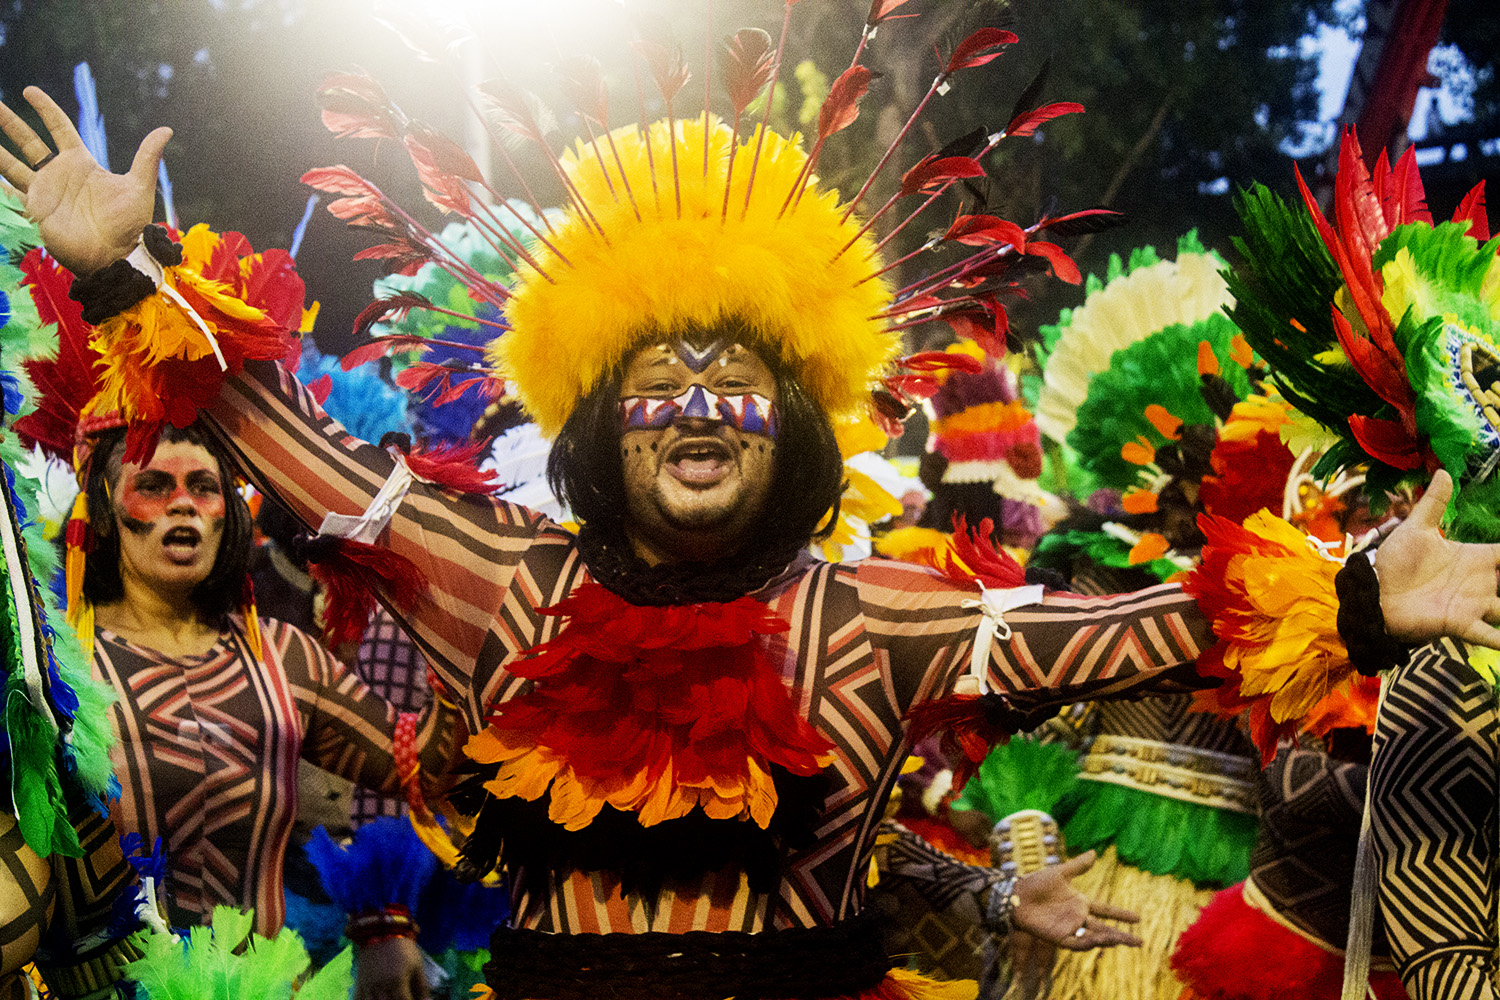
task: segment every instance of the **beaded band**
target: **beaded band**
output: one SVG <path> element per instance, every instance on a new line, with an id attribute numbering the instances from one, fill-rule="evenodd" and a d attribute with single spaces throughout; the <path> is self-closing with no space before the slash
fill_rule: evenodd
<path id="1" fill-rule="evenodd" d="M 360 947 L 379 941 L 402 937 L 416 939 L 418 928 L 406 907 L 392 903 L 377 910 L 364 911 L 351 917 L 346 925 L 345 936 Z"/>

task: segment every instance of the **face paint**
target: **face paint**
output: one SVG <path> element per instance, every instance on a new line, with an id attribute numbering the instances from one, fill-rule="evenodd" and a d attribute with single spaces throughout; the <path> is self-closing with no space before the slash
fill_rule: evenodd
<path id="1" fill-rule="evenodd" d="M 727 425 L 739 431 L 776 438 L 778 422 L 773 398 L 774 380 L 764 362 L 740 344 L 721 338 L 702 345 L 682 339 L 653 346 L 632 367 L 632 377 L 627 382 L 627 393 L 620 398 L 620 414 L 623 430 L 654 430 L 668 427 L 680 419 L 693 418 Z"/>
<path id="2" fill-rule="evenodd" d="M 619 403 L 622 426 L 626 431 L 664 428 L 680 418 L 698 418 L 724 423 L 741 431 L 776 438 L 778 429 L 774 403 L 763 395 L 752 393 L 728 396 L 715 393 L 695 382 L 686 392 L 670 399 L 636 396 L 622 398 Z"/>
<path id="3" fill-rule="evenodd" d="M 119 493 L 119 513 L 121 524 L 136 535 L 147 535 L 154 529 L 156 523 L 173 511 L 191 511 L 205 520 L 222 522 L 225 516 L 225 502 L 216 468 L 202 463 L 191 456 L 173 455 L 162 457 L 143 470 L 126 470 Z"/>

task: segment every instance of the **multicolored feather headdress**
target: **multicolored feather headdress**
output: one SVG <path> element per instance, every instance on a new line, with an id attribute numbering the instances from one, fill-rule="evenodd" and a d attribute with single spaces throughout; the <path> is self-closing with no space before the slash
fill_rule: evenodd
<path id="1" fill-rule="evenodd" d="M 1303 204 L 1294 208 L 1260 184 L 1241 195 L 1237 205 L 1247 231 L 1237 242 L 1247 264 L 1229 279 L 1237 301 L 1232 314 L 1251 344 L 1271 364 L 1284 397 L 1339 438 L 1320 462 L 1317 473 L 1368 463 L 1372 495 L 1427 482 L 1439 466 L 1448 469 L 1458 486 L 1448 525 L 1450 536 L 1463 541 L 1500 542 L 1500 485 L 1494 475 L 1500 456 L 1500 238 L 1490 239 L 1481 183 L 1462 201 L 1450 223 L 1433 224 L 1412 149 L 1392 168 L 1384 154 L 1370 173 L 1352 129 L 1343 136 L 1331 221 L 1326 217 L 1297 173 Z"/>
<path id="2" fill-rule="evenodd" d="M 338 197 L 328 207 L 337 217 L 380 233 L 387 242 L 364 253 L 412 269 L 431 261 L 454 273 L 475 300 L 496 307 L 504 333 L 489 346 L 490 362 L 547 436 L 558 432 L 579 400 L 646 338 L 735 324 L 794 373 L 830 419 L 858 418 L 878 392 L 890 413 L 907 413 L 912 399 L 896 360 L 901 328 L 944 318 L 997 353 L 1004 353 L 1006 314 L 998 299 L 1025 271 L 1051 269 L 1069 281 L 1078 276 L 1066 254 L 1039 235 L 1097 225 L 1110 212 L 1092 211 L 1042 220 L 1027 229 L 988 215 L 964 215 L 922 248 L 965 248 L 943 270 L 896 290 L 882 252 L 891 239 L 956 183 L 984 176 L 980 159 L 1007 136 L 1029 136 L 1045 121 L 1083 108 L 1067 102 L 1038 107 L 1031 87 L 1004 129 L 985 133 L 959 151 L 944 149 L 919 158 L 886 203 L 863 220 L 855 213 L 923 108 L 959 71 L 994 60 L 1017 36 L 998 28 L 982 28 L 963 40 L 939 67 L 930 91 L 857 194 L 847 201 L 820 180 L 816 167 L 827 140 L 854 122 L 873 73 L 862 61 L 870 37 L 904 0 L 874 0 L 855 57 L 824 100 L 810 145 L 767 127 L 795 0 L 786 3 L 780 44 L 758 29 L 740 29 L 725 44 L 718 76 L 728 98 L 716 110 L 711 79 L 700 115 L 679 118 L 680 99 L 690 75 L 680 51 L 651 41 L 636 43 L 667 111 L 662 121 L 639 120 L 622 126 L 610 122 L 609 93 L 599 62 L 574 57 L 559 72 L 587 133 L 560 153 L 551 148 L 536 98 L 505 81 L 485 81 L 476 94 L 516 190 L 530 195 L 530 185 L 499 139 L 518 137 L 543 156 L 567 200 L 557 222 L 512 200 L 459 146 L 397 109 L 375 81 L 364 75 L 331 76 L 322 90 L 325 123 L 337 134 L 400 141 L 410 153 L 430 203 L 471 223 L 515 271 L 507 282 L 481 275 L 371 183 L 344 166 L 310 171 L 303 180 Z M 919 206 L 878 240 L 873 229 L 904 199 Z M 432 306 L 407 294 L 385 300 L 391 311 Z M 751 106 L 769 88 L 763 120 L 753 123 Z"/>
<path id="3" fill-rule="evenodd" d="M 1115 569 L 1137 566 L 1163 579 L 1188 568 L 1201 540 L 1195 516 L 1209 497 L 1226 493 L 1202 485 L 1225 467 L 1212 459 L 1237 404 L 1249 396 L 1261 372 L 1246 341 L 1221 309 L 1229 300 L 1218 256 L 1203 249 L 1193 232 L 1180 239 L 1176 260 L 1161 260 L 1150 247 L 1136 250 L 1127 267 L 1112 259 L 1107 283 L 1090 278 L 1085 305 L 1063 315 L 1058 325 L 1044 328 L 1045 383 L 1038 400 L 1038 420 L 1047 434 L 1064 436 L 1071 455 L 1095 486 L 1120 495 L 1118 516 L 1099 531 L 1074 531 L 1045 538 L 1036 553 L 1041 565 L 1055 565 L 1076 551 Z M 1284 475 L 1266 499 L 1279 513 Z M 1268 441 L 1279 462 L 1285 449 L 1273 432 Z M 1292 455 L 1286 453 L 1284 465 L 1289 472 Z"/>

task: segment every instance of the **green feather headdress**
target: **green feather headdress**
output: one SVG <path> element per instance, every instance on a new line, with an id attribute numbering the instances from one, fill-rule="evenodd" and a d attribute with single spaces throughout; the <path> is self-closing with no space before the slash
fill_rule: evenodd
<path id="1" fill-rule="evenodd" d="M 1231 313 L 1253 347 L 1270 363 L 1281 392 L 1290 403 L 1328 428 L 1339 439 L 1314 470 L 1319 475 L 1367 462 L 1372 497 L 1405 485 L 1422 486 L 1439 467 L 1446 468 L 1459 486 L 1449 513 L 1449 535 L 1463 541 L 1500 542 L 1496 472 L 1500 441 L 1500 239 L 1490 239 L 1480 187 L 1462 201 L 1452 222 L 1433 225 L 1411 149 L 1391 168 L 1384 154 L 1371 175 L 1352 131 L 1344 135 L 1330 223 L 1298 176 L 1304 203 L 1293 208 L 1260 184 L 1239 195 L 1236 203 L 1247 233 L 1235 242 L 1246 262 L 1229 280 L 1237 302 Z"/>
<path id="2" fill-rule="evenodd" d="M 1038 397 L 1037 420 L 1052 437 L 1065 439 L 1071 458 L 1097 486 L 1122 492 L 1126 514 L 1099 531 L 1073 531 L 1044 538 L 1036 554 L 1043 565 L 1066 566 L 1079 555 L 1108 568 L 1140 568 L 1163 579 L 1190 566 L 1190 551 L 1202 542 L 1195 525 L 1198 481 L 1210 472 L 1209 458 L 1220 425 L 1234 404 L 1251 393 L 1252 353 L 1223 309 L 1231 300 L 1221 272 L 1227 265 L 1189 233 L 1179 241 L 1176 260 L 1162 260 L 1150 246 L 1135 250 L 1127 266 L 1112 257 L 1106 282 L 1090 276 L 1085 304 L 1062 315 L 1057 325 L 1043 328 L 1044 385 Z"/>

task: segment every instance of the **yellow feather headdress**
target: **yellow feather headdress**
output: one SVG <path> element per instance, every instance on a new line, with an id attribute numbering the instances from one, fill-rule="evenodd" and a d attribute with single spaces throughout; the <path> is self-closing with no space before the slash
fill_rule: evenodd
<path id="1" fill-rule="evenodd" d="M 747 200 L 757 136 L 735 145 L 730 128 L 712 119 L 655 123 L 647 133 L 632 124 L 610 135 L 620 160 L 595 158 L 581 143 L 561 161 L 590 214 L 573 210 L 534 252 L 542 271 L 524 268 L 504 312 L 511 329 L 491 343 L 491 357 L 546 435 L 557 433 L 579 399 L 646 337 L 711 328 L 735 321 L 776 352 L 831 418 L 855 416 L 900 345 L 881 314 L 890 301 L 890 288 L 877 276 L 875 241 L 840 210 L 838 193 L 810 183 L 799 204 L 779 211 L 808 158 L 797 138 L 767 132 Z M 677 166 L 675 182 L 669 126 L 675 131 Z M 706 140 L 709 169 L 701 168 Z"/>

